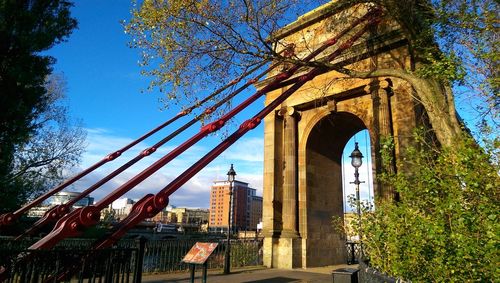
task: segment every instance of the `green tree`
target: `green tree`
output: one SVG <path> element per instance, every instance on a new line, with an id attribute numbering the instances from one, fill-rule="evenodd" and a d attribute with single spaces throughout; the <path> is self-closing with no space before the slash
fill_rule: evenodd
<path id="1" fill-rule="evenodd" d="M 4 199 L 3 203 L 4 209 L 13 208 L 33 197 L 53 187 L 62 181 L 70 169 L 77 164 L 83 151 L 86 134 L 79 123 L 75 123 L 69 119 L 67 108 L 65 104 L 65 82 L 62 76 L 52 74 L 47 78 L 45 86 L 46 91 L 44 99 L 47 103 L 45 111 L 32 121 L 34 129 L 26 142 L 16 145 L 11 170 L 3 179 L 8 184 L 4 189 L 4 193 L 9 196 Z"/>
<path id="2" fill-rule="evenodd" d="M 478 147 L 474 141 L 468 140 L 456 145 L 452 148 L 432 149 L 417 135 L 416 147 L 408 149 L 407 162 L 412 168 L 411 174 L 388 174 L 380 177 L 400 194 L 402 201 L 397 203 L 389 201 L 378 202 L 374 212 L 364 211 L 362 222 L 362 231 L 365 250 L 369 256 L 371 265 L 379 270 L 388 274 L 417 282 L 493 282 L 500 277 L 498 268 L 500 228 L 498 220 L 498 212 L 500 208 L 500 196 L 498 188 L 500 183 L 499 146 L 498 140 L 487 145 L 486 150 Z"/>
<path id="3" fill-rule="evenodd" d="M 455 59 L 463 68 L 468 75 L 462 77 L 460 81 L 462 91 L 456 91 L 457 100 L 466 100 L 466 102 L 474 105 L 477 111 L 476 116 L 483 119 L 490 119 L 497 127 L 500 107 L 500 98 L 499 93 L 500 87 L 499 72 L 500 48 L 498 44 L 500 21 L 498 12 L 499 2 L 494 0 L 476 1 L 457 1 L 443 0 L 435 3 L 433 7 L 435 16 L 434 21 L 434 30 L 441 48 L 447 56 Z"/>
<path id="4" fill-rule="evenodd" d="M 493 281 L 500 276 L 496 267 L 498 255 L 498 171 L 498 141 L 494 141 L 493 152 L 479 148 L 465 133 L 455 111 L 455 96 L 462 98 L 460 94 L 464 89 L 473 99 L 473 107 L 483 119 L 498 125 L 499 98 L 498 93 L 498 42 L 499 2 L 494 0 L 374 0 L 370 1 L 356 0 L 333 1 L 325 7 L 339 12 L 368 3 L 374 3 L 382 7 L 384 14 L 398 23 L 409 42 L 409 48 L 415 65 L 408 69 L 376 69 L 366 72 L 337 67 L 318 60 L 308 63 L 302 61 L 297 57 L 288 58 L 280 54 L 279 30 L 298 16 L 314 8 L 310 1 L 292 0 L 226 1 L 144 0 L 132 11 L 133 17 L 124 27 L 132 37 L 131 47 L 141 48 L 143 73 L 153 78 L 151 85 L 166 93 L 166 104 L 196 100 L 200 91 L 214 84 L 223 82 L 264 59 L 307 66 L 322 66 L 358 78 L 393 77 L 405 80 L 414 88 L 417 99 L 425 108 L 436 137 L 442 147 L 428 147 L 423 140 L 408 155 L 407 166 L 413 170 L 384 178 L 401 194 L 401 203 L 379 203 L 374 214 L 366 214 L 369 219 L 363 222 L 363 238 L 370 244 L 367 250 L 375 266 L 391 274 L 420 282 L 449 281 Z M 315 1 L 315 6 L 329 1 Z"/>
<path id="5" fill-rule="evenodd" d="M 76 26 L 76 20 L 70 17 L 70 9 L 72 5 L 69 1 L 61 0 L 50 1 L 46 0 L 0 0 L 0 154 L 0 186 L 6 195 L 2 202 L 2 209 L 7 210 L 11 208 L 11 204 L 3 203 L 10 197 L 13 205 L 23 201 L 26 196 L 32 194 L 22 192 L 25 184 L 20 184 L 12 178 L 19 166 L 20 157 L 19 153 L 32 141 L 31 145 L 37 142 L 32 137 L 41 137 L 39 127 L 47 124 L 41 123 L 42 116 L 47 114 L 51 110 L 52 96 L 47 94 L 46 79 L 52 70 L 51 65 L 55 62 L 54 58 L 39 53 L 66 39 L 71 32 Z"/>
<path id="6" fill-rule="evenodd" d="M 310 2 L 297 0 L 231 1 L 227 3 L 218 1 L 175 1 L 145 0 L 133 12 L 133 17 L 126 26 L 126 32 L 133 36 L 131 46 L 141 48 L 143 73 L 152 77 L 151 88 L 157 87 L 166 93 L 166 104 L 176 103 L 182 105 L 187 100 L 196 100 L 200 90 L 217 83 L 223 82 L 264 59 L 270 59 L 276 62 L 290 62 L 305 65 L 324 66 L 354 77 L 367 78 L 384 76 L 395 77 L 408 81 L 416 91 L 419 100 L 426 109 L 438 140 L 444 145 L 450 145 L 463 134 L 462 126 L 456 114 L 452 87 L 454 82 L 464 82 L 464 69 L 471 73 L 470 67 L 481 66 L 485 71 L 483 76 L 476 76 L 482 83 L 483 97 L 489 104 L 485 105 L 489 113 L 498 112 L 497 69 L 493 68 L 498 60 L 498 49 L 493 40 L 498 32 L 498 3 L 492 0 L 480 1 L 377 0 L 369 1 L 356 0 L 331 2 L 326 8 L 341 11 L 347 8 L 369 2 L 378 4 L 389 18 L 396 20 L 403 29 L 416 63 L 416 69 L 375 69 L 369 72 L 357 72 L 351 69 L 342 69 L 318 60 L 308 63 L 303 62 L 298 58 L 286 58 L 276 51 L 282 49 L 278 40 L 279 30 L 298 16 L 315 7 Z M 328 1 L 316 1 L 315 6 Z M 447 49 L 442 53 L 439 44 Z M 463 40 L 470 37 L 474 39 L 470 42 Z"/>

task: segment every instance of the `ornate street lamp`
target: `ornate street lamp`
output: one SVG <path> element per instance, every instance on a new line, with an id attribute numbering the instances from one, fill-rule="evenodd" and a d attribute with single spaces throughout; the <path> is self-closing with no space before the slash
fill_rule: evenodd
<path id="1" fill-rule="evenodd" d="M 355 172 L 354 174 L 355 178 L 354 182 L 350 182 L 351 184 L 355 184 L 356 186 L 356 201 L 358 221 L 358 230 L 359 228 L 358 234 L 361 247 L 361 256 L 363 253 L 361 241 L 361 215 L 360 192 L 360 184 L 365 182 L 363 182 L 359 181 L 359 173 L 358 169 L 361 167 L 362 163 L 363 156 L 358 146 L 358 142 L 355 142 L 355 148 L 349 157 L 351 158 L 351 165 L 355 168 Z"/>
<path id="2" fill-rule="evenodd" d="M 229 187 L 229 202 L 228 221 L 227 240 L 227 244 L 225 252 L 224 273 L 225 274 L 229 274 L 230 272 L 230 240 L 233 218 L 233 187 L 235 179 L 236 173 L 233 167 L 232 163 L 231 166 L 227 174 L 228 175 Z"/>
<path id="3" fill-rule="evenodd" d="M 355 180 L 355 181 L 350 183 L 356 185 L 356 192 L 357 212 L 357 213 L 359 217 L 361 213 L 360 204 L 360 198 L 359 185 L 364 182 L 359 182 L 359 174 L 358 170 L 361 166 L 362 164 L 362 160 L 363 156 L 358 146 L 358 142 L 355 142 L 355 148 L 349 157 L 353 160 L 351 160 L 351 164 L 355 169 L 355 174 L 354 172 Z"/>

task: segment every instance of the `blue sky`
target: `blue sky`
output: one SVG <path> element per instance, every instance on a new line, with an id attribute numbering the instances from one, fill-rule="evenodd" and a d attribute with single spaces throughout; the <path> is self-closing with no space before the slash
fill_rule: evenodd
<path id="1" fill-rule="evenodd" d="M 110 0 L 104 1 L 88 0 L 76 2 L 71 14 L 79 21 L 79 28 L 73 32 L 67 42 L 57 45 L 46 53 L 58 59 L 53 69 L 57 73 L 63 73 L 67 81 L 67 89 L 68 103 L 71 117 L 82 120 L 84 126 L 88 132 L 86 153 L 82 157 L 81 169 L 89 166 L 165 121 L 177 113 L 177 109 L 161 111 L 161 104 L 157 101 L 161 96 L 158 92 L 140 93 L 148 86 L 148 78 L 141 76 L 138 64 L 139 51 L 127 47 L 128 36 L 124 32 L 120 21 L 129 19 L 131 4 L 125 0 Z M 226 179 L 226 174 L 230 164 L 234 163 L 237 179 L 248 183 L 262 194 L 263 131 L 261 125 L 248 134 L 198 174 L 171 197 L 170 204 L 178 206 L 199 207 L 208 207 L 210 187 L 213 181 Z M 214 135 L 202 141 L 128 193 L 127 197 L 137 199 L 147 193 L 155 193 L 221 141 L 220 135 Z M 99 199 L 142 170 L 199 130 L 199 125 L 195 125 L 184 135 L 171 141 L 153 155 L 146 158 L 102 187 L 91 195 Z M 73 185 L 70 190 L 81 191 L 122 164 L 135 156 L 142 150 L 152 145 L 187 120 L 171 126 L 136 146 L 124 155 Z M 369 155 L 364 148 L 364 133 L 357 135 L 364 155 Z M 360 178 L 374 180 L 365 174 L 369 168 L 363 165 Z M 251 112 L 264 104 L 262 99 L 253 104 Z M 234 120 L 238 125 L 246 119 L 244 113 Z M 346 168 L 345 176 L 352 176 L 352 168 L 349 164 Z M 354 147 L 351 140 L 346 147 L 349 154 Z M 368 196 L 368 189 L 362 185 L 362 196 Z M 347 194 L 352 193 L 352 186 L 346 186 Z"/>

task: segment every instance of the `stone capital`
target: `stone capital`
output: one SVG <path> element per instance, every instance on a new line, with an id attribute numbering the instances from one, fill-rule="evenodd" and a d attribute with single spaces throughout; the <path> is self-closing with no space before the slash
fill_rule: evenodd
<path id="1" fill-rule="evenodd" d="M 333 99 L 333 100 L 328 101 L 326 106 L 329 112 L 330 110 L 330 113 L 336 113 L 337 111 L 337 101 Z"/>
<path id="2" fill-rule="evenodd" d="M 295 107 L 291 106 L 286 106 L 288 107 L 284 107 L 278 110 L 278 115 L 283 117 L 287 116 L 291 116 L 294 117 L 299 115 Z"/>
<path id="3" fill-rule="evenodd" d="M 389 89 L 387 88 L 391 87 L 392 83 L 390 79 L 386 78 L 380 78 L 379 81 L 379 87 L 383 89 Z"/>
<path id="4" fill-rule="evenodd" d="M 374 81 L 373 81 L 365 86 L 364 89 L 363 89 L 366 94 L 373 94 L 374 91 L 382 89 L 384 90 L 388 90 L 391 88 L 392 84 L 391 80 L 387 78 L 380 78 Z"/>

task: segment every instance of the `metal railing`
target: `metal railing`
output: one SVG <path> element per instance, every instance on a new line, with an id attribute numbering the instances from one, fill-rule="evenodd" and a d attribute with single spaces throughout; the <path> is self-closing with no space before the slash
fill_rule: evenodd
<path id="1" fill-rule="evenodd" d="M 351 241 L 347 241 L 346 243 L 347 257 L 347 264 L 355 264 L 359 263 L 357 260 L 363 256 L 360 242 Z"/>
<path id="2" fill-rule="evenodd" d="M 29 260 L 23 260 L 22 255 L 34 240 L 24 239 L 20 241 L 15 241 L 11 238 L 0 238 L 0 266 L 9 268 L 9 279 L 5 282 L 45 282 L 69 267 L 77 271 L 72 278 L 78 282 L 140 282 L 141 273 L 163 273 L 189 271 L 189 265 L 181 262 L 185 255 L 196 242 L 215 242 L 219 244 L 207 263 L 208 269 L 222 269 L 224 264 L 224 253 L 227 246 L 227 239 L 172 239 L 143 241 L 142 249 L 140 240 L 126 239 L 119 241 L 113 249 L 93 250 L 89 256 L 89 249 L 95 240 L 89 239 L 67 239 L 58 244 L 53 250 L 43 250 L 29 251 Z M 262 253 L 263 239 L 233 239 L 231 243 L 231 267 L 258 266 L 263 264 Z M 361 247 L 360 242 L 346 241 L 347 260 L 348 265 L 358 263 L 357 259 L 361 256 Z"/>
<path id="3" fill-rule="evenodd" d="M 197 241 L 203 242 L 203 240 L 190 239 L 188 240 L 164 240 L 148 241 L 145 248 L 143 272 L 168 272 L 189 271 L 189 265 L 182 262 L 185 255 Z M 231 240 L 231 267 L 253 266 L 262 265 L 262 239 L 255 240 Z M 226 240 L 215 239 L 209 242 L 217 242 L 219 245 L 213 253 L 207 263 L 209 269 L 213 269 L 222 268 L 224 263 L 224 254 L 227 244 Z"/>
<path id="4" fill-rule="evenodd" d="M 5 282 L 17 282 L 21 283 L 28 282 L 58 282 L 65 281 L 90 282 L 114 282 L 118 283 L 133 282 L 140 282 L 140 276 L 135 276 L 138 271 L 136 264 L 140 256 L 139 249 L 133 248 L 117 248 L 115 249 L 99 250 L 90 252 L 86 250 L 76 249 L 36 250 L 27 252 L 23 252 L 3 263 L 2 266 L 8 270 Z"/>
<path id="5" fill-rule="evenodd" d="M 156 272 L 166 273 L 170 272 L 189 271 L 189 265 L 182 262 L 182 260 L 186 254 L 196 242 L 216 242 L 219 244 L 207 263 L 209 269 L 223 268 L 224 260 L 224 253 L 228 242 L 224 239 L 167 239 L 165 240 L 150 240 L 145 242 L 144 250 L 142 254 L 142 271 L 147 273 Z M 231 242 L 231 267 L 257 266 L 263 264 L 262 255 L 262 239 L 233 239 Z M 84 257 L 87 250 L 91 247 L 93 240 L 89 239 L 66 239 L 57 245 L 54 250 L 47 251 L 41 250 L 34 254 L 39 255 L 47 254 L 47 258 L 51 258 L 51 261 L 58 262 L 59 259 L 63 260 L 66 253 L 75 254 L 74 258 L 67 258 L 63 261 L 70 262 L 77 262 L 79 257 Z M 0 266 L 12 264 L 4 260 L 15 258 L 20 253 L 26 250 L 34 240 L 24 239 L 20 241 L 14 241 L 10 238 L 0 238 L 0 252 L 3 256 L 3 262 L 0 258 Z M 136 240 L 122 240 L 117 243 L 116 248 L 112 249 L 102 250 L 102 254 L 96 256 L 104 258 L 108 256 L 113 258 L 118 255 L 111 253 L 106 255 L 106 252 L 111 251 L 129 250 L 137 251 L 140 243 Z M 56 265 L 47 266 L 42 265 L 44 270 L 52 268 L 61 269 Z M 38 265 L 37 256 L 33 258 L 33 265 Z M 135 251 L 132 260 L 131 265 L 136 264 Z M 100 262 L 99 266 L 106 266 L 107 262 Z M 22 268 L 28 270 L 33 267 L 27 265 Z M 19 268 L 21 263 L 16 263 Z M 93 267 L 84 267 L 88 269 Z M 93 273 L 100 274 L 97 271 Z M 119 270 L 115 268 L 111 270 Z"/>

